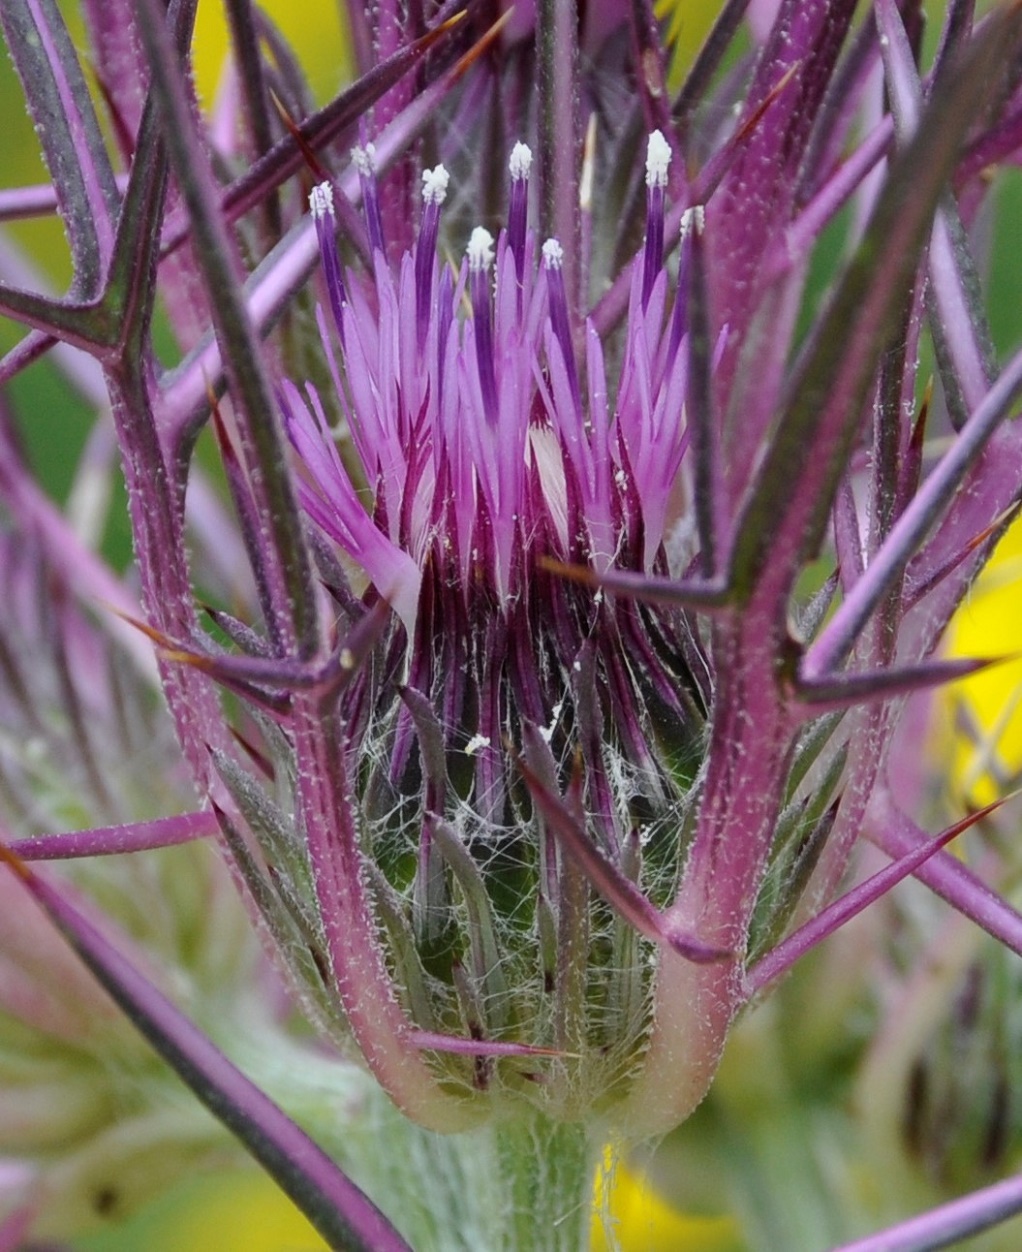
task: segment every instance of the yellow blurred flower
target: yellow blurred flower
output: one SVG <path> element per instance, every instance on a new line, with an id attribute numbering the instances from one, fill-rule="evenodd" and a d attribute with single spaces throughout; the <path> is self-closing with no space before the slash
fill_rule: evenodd
<path id="1" fill-rule="evenodd" d="M 984 805 L 1002 794 L 1022 767 L 1022 658 L 995 665 L 947 688 L 939 707 L 942 734 L 954 733 L 950 753 L 952 786 L 972 806 Z M 1020 593 L 1022 589 L 1022 519 L 1010 526 L 991 561 L 953 619 L 947 637 L 947 651 L 953 656 L 1019 658 L 1022 648 Z"/>
<path id="2" fill-rule="evenodd" d="M 737 1222 L 729 1216 L 700 1216 L 681 1213 L 659 1194 L 646 1177 L 615 1158 L 613 1151 L 608 1147 L 594 1180 L 594 1202 L 597 1218 L 594 1222 L 591 1244 L 591 1252 L 733 1252 L 741 1246 Z"/>
<path id="3" fill-rule="evenodd" d="M 203 1175 L 177 1188 L 119 1229 L 81 1242 L 82 1252 L 136 1252 L 143 1247 L 148 1252 L 329 1252 L 328 1247 L 301 1213 L 268 1177 L 254 1168 L 234 1168 Z"/>
<path id="4" fill-rule="evenodd" d="M 298 54 L 309 83 L 317 100 L 324 101 L 352 76 L 352 68 L 348 54 L 349 42 L 346 31 L 342 27 L 341 6 L 335 3 L 316 2 L 296 4 L 287 0 L 263 0 L 260 8 L 278 28 L 288 43 Z M 199 4 L 193 38 L 193 64 L 196 83 L 200 96 L 208 106 L 213 102 L 224 70 L 229 44 L 225 5 L 205 0 Z"/>

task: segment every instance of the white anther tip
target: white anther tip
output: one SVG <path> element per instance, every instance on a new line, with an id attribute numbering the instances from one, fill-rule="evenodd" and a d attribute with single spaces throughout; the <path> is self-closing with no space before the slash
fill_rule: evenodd
<path id="1" fill-rule="evenodd" d="M 441 163 L 431 170 L 424 171 L 422 175 L 423 187 L 423 200 L 427 204 L 443 205 L 449 185 L 449 173 Z"/>
<path id="2" fill-rule="evenodd" d="M 332 184 L 325 181 L 312 188 L 309 197 L 309 207 L 314 219 L 319 220 L 326 216 L 334 217 L 334 201 Z"/>
<path id="3" fill-rule="evenodd" d="M 555 237 L 546 240 L 542 246 L 542 255 L 544 264 L 547 269 L 561 269 L 563 261 L 563 248 Z"/>
<path id="4" fill-rule="evenodd" d="M 660 130 L 655 130 L 650 135 L 648 141 L 646 163 L 646 183 L 648 188 L 662 188 L 666 186 L 668 169 L 670 164 L 672 154 L 669 144 Z"/>
<path id="5" fill-rule="evenodd" d="M 494 257 L 493 245 L 494 241 L 491 233 L 482 226 L 473 229 L 468 245 L 467 252 L 470 270 L 474 272 L 488 270 L 492 264 Z"/>
<path id="6" fill-rule="evenodd" d="M 529 177 L 532 161 L 532 151 L 525 143 L 518 141 L 514 146 L 511 152 L 509 162 L 509 173 L 514 182 Z"/>
<path id="7" fill-rule="evenodd" d="M 375 145 L 370 142 L 363 146 L 359 145 L 351 149 L 352 160 L 358 173 L 362 176 L 369 176 L 375 173 Z"/>
<path id="8" fill-rule="evenodd" d="M 705 226 L 705 209 L 703 205 L 697 204 L 686 209 L 682 216 L 680 226 L 680 239 L 684 240 L 693 232 L 699 236 L 703 233 Z"/>

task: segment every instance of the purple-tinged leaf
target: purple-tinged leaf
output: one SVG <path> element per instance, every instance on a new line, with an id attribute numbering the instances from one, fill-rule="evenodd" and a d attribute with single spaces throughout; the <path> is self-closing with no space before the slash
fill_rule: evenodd
<path id="1" fill-rule="evenodd" d="M 971 33 L 976 15 L 976 0 L 948 0 L 940 41 L 935 60 L 938 66 L 948 54 L 954 52 Z"/>
<path id="2" fill-rule="evenodd" d="M 808 255 L 824 229 L 861 186 L 866 177 L 888 153 L 894 138 L 894 125 L 889 115 L 885 115 L 855 149 L 826 180 L 783 233 L 767 263 L 767 272 L 776 277 L 788 271 L 794 258 L 803 258 Z"/>
<path id="3" fill-rule="evenodd" d="M 865 571 L 815 642 L 809 647 L 802 665 L 803 679 L 811 680 L 835 670 L 849 654 L 872 612 L 897 580 L 932 525 L 957 496 L 957 490 L 1022 389 L 1022 351 L 1011 360 L 938 465 L 931 472 L 911 502 L 907 506 Z M 1008 500 L 994 506 L 1004 509 Z"/>
<path id="4" fill-rule="evenodd" d="M 170 637 L 188 638 L 197 633 L 183 522 L 182 485 L 167 470 L 154 417 L 145 358 L 129 354 L 107 370 L 107 379 L 125 474 L 144 612 L 155 627 Z M 209 773 L 208 748 L 213 745 L 226 748 L 232 742 L 223 720 L 216 691 L 207 677 L 189 667 L 162 665 L 162 683 L 184 753 L 202 789 Z"/>
<path id="5" fill-rule="evenodd" d="M 631 27 L 633 60 L 638 70 L 636 83 L 641 101 L 646 133 L 659 129 L 670 142 L 674 142 L 674 128 L 672 124 L 672 109 L 667 88 L 665 55 L 652 0 L 634 0 L 629 9 Z M 682 171 L 682 162 L 674 162 L 675 171 Z"/>
<path id="6" fill-rule="evenodd" d="M 297 53 L 289 44 L 281 31 L 261 7 L 255 7 L 253 17 L 260 41 L 264 48 L 273 72 L 271 92 L 274 102 L 294 117 L 309 117 L 314 111 L 314 104 L 311 91 L 301 62 Z"/>
<path id="7" fill-rule="evenodd" d="M 28 862 L 121 854 L 175 845 L 215 835 L 219 829 L 215 813 L 204 810 L 141 822 L 49 835 L 35 836 L 14 841 L 8 844 L 8 850 L 21 859 Z"/>
<path id="8" fill-rule="evenodd" d="M 956 175 L 956 187 L 964 188 L 974 180 L 981 178 L 984 172 L 990 168 L 1017 158 L 1017 154 L 1022 145 L 1022 101 L 1018 101 L 1006 114 L 989 129 L 982 132 L 969 148 L 960 163 Z"/>
<path id="9" fill-rule="evenodd" d="M 729 589 L 720 581 L 702 582 L 679 581 L 668 578 L 629 571 L 612 570 L 599 574 L 587 566 L 570 565 L 544 556 L 540 561 L 540 568 L 566 579 L 597 589 L 601 588 L 648 603 L 659 603 L 696 609 L 709 614 L 727 609 L 730 601 Z"/>
<path id="10" fill-rule="evenodd" d="M 712 302 L 718 322 L 715 329 L 727 326 L 729 339 L 719 370 L 721 405 L 728 413 L 738 356 L 754 312 L 764 292 L 763 257 L 790 219 L 798 184 L 797 173 L 810 137 L 814 120 L 850 26 L 856 5 L 853 0 L 782 0 L 746 96 L 738 131 L 771 99 L 770 111 L 750 133 L 739 156 L 707 208 Z M 773 94 L 794 69 L 789 85 L 778 95 Z"/>
<path id="11" fill-rule="evenodd" d="M 1022 1212 L 1022 1176 L 996 1183 L 902 1223 L 888 1227 L 880 1233 L 842 1245 L 833 1252 L 935 1252 L 939 1249 L 956 1245 L 997 1225 Z"/>
<path id="12" fill-rule="evenodd" d="M 56 890 L 3 848 L 0 855 L 97 979 L 139 1031 L 210 1111 L 240 1140 L 333 1248 L 362 1252 L 408 1252 L 408 1245 L 380 1212 L 319 1147 L 217 1049 L 172 1002 L 163 996 L 118 949 Z"/>
<path id="13" fill-rule="evenodd" d="M 1016 658 L 1011 656 L 985 659 L 958 659 L 899 666 L 869 671 L 843 672 L 824 679 L 795 681 L 794 688 L 798 700 L 807 706 L 807 716 L 816 716 L 820 711 L 831 712 L 880 700 L 886 700 L 962 679 L 987 668 Z"/>
<path id="14" fill-rule="evenodd" d="M 657 944 L 668 947 L 688 961 L 699 964 L 733 960 L 734 953 L 707 945 L 671 926 L 670 922 L 623 872 L 604 856 L 561 798 L 552 793 L 524 760 L 519 757 L 518 764 L 533 799 L 552 832 L 595 889 L 607 900 L 634 929 Z M 527 740 L 539 733 L 528 725 L 523 732 Z"/>
<path id="15" fill-rule="evenodd" d="M 226 8 L 242 100 L 240 114 L 249 133 L 248 137 L 255 157 L 261 157 L 270 150 L 273 144 L 269 91 L 260 44 L 256 10 L 251 0 L 226 0 Z M 272 242 L 279 237 L 281 226 L 279 201 L 275 193 L 270 192 L 263 197 L 261 203 L 267 235 Z"/>
<path id="16" fill-rule="evenodd" d="M 733 134 L 719 150 L 710 157 L 695 181 L 694 188 L 697 203 L 705 203 L 710 200 L 736 164 L 740 163 L 748 147 L 757 133 L 767 122 L 772 120 L 769 116 L 774 105 L 783 100 L 785 93 L 792 89 L 801 66 L 797 63 L 790 66 L 759 101 L 754 109 L 747 111 Z"/>
<path id="17" fill-rule="evenodd" d="M 954 426 L 960 429 L 971 412 L 979 405 L 996 375 L 996 357 L 980 296 L 979 278 L 957 207 L 951 197 L 945 197 L 937 210 L 928 250 L 930 319 L 939 361 L 944 363 L 941 374 Z M 874 10 L 879 31 L 890 100 L 899 144 L 907 143 L 919 125 L 923 99 L 922 88 L 902 20 L 892 0 L 878 0 Z"/>
<path id="18" fill-rule="evenodd" d="M 686 411 L 691 437 L 694 503 L 700 546 L 699 559 L 701 576 L 709 583 L 718 575 L 719 549 L 726 536 L 723 514 L 724 504 L 719 432 L 712 378 L 712 351 L 703 234 L 703 210 L 697 207 L 692 212 L 683 246 L 688 292 L 678 294 L 679 303 L 683 294 L 687 297 L 688 324 L 688 394 L 686 400 Z"/>
<path id="19" fill-rule="evenodd" d="M 916 872 L 921 865 L 960 834 L 1000 807 L 1005 801 L 999 800 L 947 828 L 944 832 L 916 847 L 847 893 L 793 933 L 748 971 L 745 980 L 746 994 L 750 998 L 792 966 L 800 957 L 824 940 L 907 877 Z"/>
<path id="20" fill-rule="evenodd" d="M 460 1055 L 503 1057 L 563 1057 L 569 1055 L 560 1050 L 513 1042 L 466 1038 L 419 1030 L 409 1031 L 409 1042 L 424 1050 L 430 1050 Z"/>
<path id="21" fill-rule="evenodd" d="M 939 852 L 916 870 L 915 876 L 932 891 L 1015 953 L 1022 957 L 1022 915 L 958 859 L 945 852 Z M 930 844 L 930 837 L 922 831 L 898 808 L 886 787 L 880 787 L 873 797 L 864 830 L 866 837 L 891 858 L 899 858 Z"/>
<path id="22" fill-rule="evenodd" d="M 0 221 L 5 222 L 40 216 L 51 216 L 58 207 L 57 193 L 52 183 L 43 184 L 0 190 Z"/>
<path id="23" fill-rule="evenodd" d="M 179 56 L 166 23 L 166 13 L 155 0 L 142 0 L 139 6 L 140 31 L 150 60 L 152 89 L 161 109 L 164 141 L 192 222 L 197 259 L 207 284 L 215 330 L 223 349 L 250 484 L 266 533 L 257 551 L 271 588 L 272 603 L 267 626 L 280 651 L 307 655 L 315 650 L 318 627 L 309 561 L 293 489 L 284 467 L 285 459 L 279 420 L 259 345 L 235 273 L 233 243 L 221 218 L 206 153 L 200 141 L 184 86 Z"/>
<path id="24" fill-rule="evenodd" d="M 462 21 L 462 13 L 448 13 L 422 38 L 403 48 L 360 78 L 321 110 L 297 125 L 296 132 L 278 141 L 224 192 L 221 199 L 221 209 L 227 222 L 234 222 L 307 164 L 306 152 L 319 153 L 351 131 L 383 94 L 421 62 L 422 57 Z M 182 243 L 191 228 L 184 218 L 171 225 L 163 240 L 164 251 L 171 251 Z"/>
<path id="25" fill-rule="evenodd" d="M 98 81 L 111 114 L 115 117 L 119 141 L 133 136 L 138 128 L 147 93 L 148 74 L 143 52 L 140 46 L 133 0 L 82 0 L 81 9 L 89 36 L 90 51 Z M 169 11 L 180 13 L 181 3 L 168 4 Z M 131 149 L 122 147 L 123 154 L 126 160 Z"/>
<path id="26" fill-rule="evenodd" d="M 935 567 L 929 568 L 925 549 L 918 560 L 921 569 L 917 578 L 912 564 L 907 568 L 903 598 L 903 606 L 906 612 L 917 604 L 968 560 L 982 550 L 984 546 L 1001 535 L 1018 515 L 1021 505 L 1016 503 L 977 534 L 968 539 L 960 548 Z"/>
<path id="27" fill-rule="evenodd" d="M 134 157 L 121 211 L 109 274 L 106 301 L 117 321 L 119 345 L 131 337 L 133 354 L 141 354 L 145 335 L 149 325 L 156 289 L 154 278 L 168 181 L 167 155 L 160 132 L 161 119 L 154 101 L 149 98 L 144 109 L 137 137 Z M 178 47 L 187 46 L 195 9 L 195 0 L 177 6 L 181 21 L 175 34 Z"/>
<path id="28" fill-rule="evenodd" d="M 72 294 L 87 299 L 98 294 L 113 247 L 113 226 L 120 202 L 112 170 L 74 47 L 54 0 L 6 0 L 0 7 L 0 22 L 22 84 L 59 200 L 71 247 L 74 270 Z"/>
<path id="29" fill-rule="evenodd" d="M 865 235 L 813 337 L 744 505 L 732 555 L 731 581 L 742 600 L 760 593 L 778 616 L 783 614 L 799 565 L 817 551 L 835 491 L 860 423 L 870 383 L 904 300 L 936 204 L 945 187 L 967 127 L 989 95 L 991 79 L 1022 31 L 1022 18 L 1014 9 L 997 11 L 952 74 L 940 83 L 912 141 L 894 160 Z M 1003 393 L 995 387 L 983 407 Z M 785 552 L 785 561 L 776 561 L 776 552 Z M 868 580 L 864 575 L 856 585 L 855 592 Z"/>
<path id="30" fill-rule="evenodd" d="M 11 427 L 8 417 L 0 402 L 0 499 L 40 543 L 48 562 L 60 575 L 67 586 L 83 599 L 107 606 L 119 617 L 138 613 L 138 605 L 126 587 L 100 558 L 84 544 L 63 513 L 41 489 L 23 464 L 11 438 Z M 151 648 L 140 639 L 136 631 L 115 626 L 114 632 L 139 671 L 147 680 L 155 682 L 156 675 Z"/>
<path id="31" fill-rule="evenodd" d="M 731 45 L 748 7 L 749 0 L 725 0 L 690 70 L 672 111 L 684 133 L 684 129 L 690 120 L 690 115 L 708 88 L 721 62 Z"/>
<path id="32" fill-rule="evenodd" d="M 175 664 L 186 664 L 207 673 L 219 683 L 237 689 L 253 686 L 286 692 L 292 690 L 328 691 L 337 688 L 353 667 L 350 657 L 339 647 L 327 659 L 304 662 L 286 658 L 238 656 L 203 652 L 164 638 L 159 644 L 159 659 Z M 155 632 L 147 632 L 155 638 Z"/>
<path id="33" fill-rule="evenodd" d="M 25 369 L 43 356 L 58 344 L 59 340 L 51 333 L 33 330 L 0 359 L 0 386 L 4 386 Z"/>

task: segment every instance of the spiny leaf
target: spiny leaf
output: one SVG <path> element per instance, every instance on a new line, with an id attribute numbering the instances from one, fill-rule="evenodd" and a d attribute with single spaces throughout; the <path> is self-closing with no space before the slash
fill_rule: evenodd
<path id="1" fill-rule="evenodd" d="M 148 821 L 58 834 L 35 836 L 11 842 L 7 848 L 26 862 L 120 854 L 174 845 L 217 834 L 218 824 L 214 813 L 203 810 Z"/>
<path id="2" fill-rule="evenodd" d="M 731 959 L 733 953 L 703 944 L 695 937 L 673 932 L 664 916 L 635 885 L 597 849 L 591 838 L 561 799 L 551 793 L 525 761 L 519 757 L 518 765 L 543 818 L 596 890 L 639 932 L 655 942 L 669 947 L 693 963 L 709 963 Z M 527 725 L 523 732 L 527 740 L 539 732 Z"/>
<path id="3" fill-rule="evenodd" d="M 71 247 L 74 270 L 72 294 L 87 299 L 98 294 L 112 247 L 114 223 L 119 205 L 119 195 L 101 134 L 75 50 L 54 0 L 5 0 L 0 7 L 0 23 L 25 92 L 59 200 Z"/>
<path id="4" fill-rule="evenodd" d="M 848 892 L 787 938 L 750 970 L 746 978 L 746 992 L 750 997 L 783 973 L 800 957 L 914 872 L 929 858 L 966 830 L 1002 806 L 1005 800 L 998 800 L 952 825 L 939 835 L 917 847 Z"/>
<path id="5" fill-rule="evenodd" d="M 660 603 L 696 609 L 710 614 L 727 609 L 731 594 L 722 582 L 677 581 L 670 578 L 627 571 L 612 570 L 599 574 L 588 566 L 570 565 L 549 557 L 542 557 L 539 562 L 540 568 L 575 582 L 598 589 L 603 588 L 648 603 Z"/>
<path id="6" fill-rule="evenodd" d="M 894 160 L 867 230 L 813 338 L 756 475 L 736 532 L 729 579 L 741 601 L 749 600 L 761 586 L 778 613 L 782 613 L 799 565 L 818 549 L 834 494 L 861 419 L 868 388 L 917 264 L 921 246 L 971 120 L 986 101 L 1007 46 L 1014 46 L 1022 29 L 1017 7 L 996 13 L 952 74 L 943 77 L 912 141 Z M 782 563 L 774 558 L 779 550 L 787 555 Z"/>
<path id="7" fill-rule="evenodd" d="M 963 863 L 945 852 L 939 852 L 916 870 L 916 877 L 941 898 L 1016 954 L 1022 957 L 1022 915 Z M 886 787 L 882 787 L 873 797 L 865 833 L 868 839 L 893 859 L 929 843 L 929 837 L 898 809 Z"/>
<path id="8" fill-rule="evenodd" d="M 795 690 L 799 701 L 807 706 L 813 716 L 820 711 L 835 711 L 880 700 L 886 700 L 962 679 L 989 667 L 1015 658 L 1002 657 L 982 659 L 959 659 L 900 666 L 863 672 L 841 673 L 827 679 L 795 682 Z"/>
<path id="9" fill-rule="evenodd" d="M 272 597 L 267 626 L 282 652 L 294 650 L 307 655 L 315 649 L 317 625 L 309 561 L 293 489 L 284 467 L 286 461 L 277 411 L 257 340 L 232 263 L 233 246 L 221 217 L 207 157 L 195 131 L 195 124 L 182 83 L 179 53 L 166 25 L 166 15 L 156 0 L 142 0 L 138 8 L 140 29 L 151 64 L 153 93 L 159 103 L 168 152 L 193 224 L 196 255 L 208 287 L 215 328 L 224 353 L 250 483 L 266 534 L 259 548 Z"/>
<path id="10" fill-rule="evenodd" d="M 835 669 L 850 652 L 870 615 L 905 568 L 911 556 L 936 520 L 956 498 L 956 492 L 973 464 L 993 436 L 1022 387 L 1022 351 L 1012 358 L 942 460 L 931 472 L 902 514 L 862 575 L 804 657 L 801 671 L 804 679 L 813 680 Z"/>

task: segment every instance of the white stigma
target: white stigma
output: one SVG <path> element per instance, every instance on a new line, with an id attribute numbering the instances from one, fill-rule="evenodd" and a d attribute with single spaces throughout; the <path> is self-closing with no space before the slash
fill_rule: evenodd
<path id="1" fill-rule="evenodd" d="M 422 175 L 423 189 L 423 201 L 427 204 L 442 205 L 446 197 L 449 181 L 449 173 L 441 163 L 433 169 L 424 171 Z"/>
<path id="2" fill-rule="evenodd" d="M 359 175 L 367 177 L 375 173 L 375 145 L 371 142 L 363 146 L 357 146 L 351 149 L 352 160 Z"/>
<path id="3" fill-rule="evenodd" d="M 483 227 L 476 227 L 472 232 L 467 250 L 470 271 L 477 272 L 489 270 L 494 258 L 493 245 L 493 235 Z"/>
<path id="4" fill-rule="evenodd" d="M 563 260 L 563 249 L 558 240 L 550 237 L 542 246 L 542 253 L 544 264 L 547 269 L 561 270 Z"/>
<path id="5" fill-rule="evenodd" d="M 478 734 L 475 734 L 466 745 L 464 750 L 466 755 L 473 756 L 485 749 L 490 747 L 491 741 L 489 737 Z"/>
<path id="6" fill-rule="evenodd" d="M 519 141 L 514 146 L 511 152 L 509 162 L 509 170 L 512 180 L 516 182 L 522 179 L 527 179 L 530 175 L 532 160 L 532 153 L 530 148 L 525 144 Z"/>
<path id="7" fill-rule="evenodd" d="M 702 235 L 705 225 L 705 210 L 703 205 L 694 205 L 687 209 L 682 216 L 680 227 L 680 237 L 683 242 L 693 230 L 696 235 Z"/>
<path id="8" fill-rule="evenodd" d="M 646 170 L 646 185 L 650 188 L 665 188 L 667 181 L 667 174 L 672 155 L 670 147 L 661 131 L 656 129 L 650 134 L 647 147 Z"/>
<path id="9" fill-rule="evenodd" d="M 334 217 L 334 199 L 332 185 L 325 181 L 312 188 L 309 197 L 309 206 L 314 220 L 320 220 L 327 216 Z"/>

